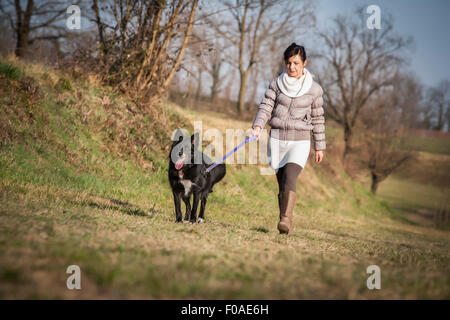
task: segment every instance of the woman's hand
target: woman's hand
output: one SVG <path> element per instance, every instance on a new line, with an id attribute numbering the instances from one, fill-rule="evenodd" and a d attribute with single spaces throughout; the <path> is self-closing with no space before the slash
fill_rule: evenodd
<path id="1" fill-rule="evenodd" d="M 253 135 L 257 136 L 257 140 L 259 140 L 260 133 L 261 127 L 259 126 L 255 126 L 252 132 L 252 137 Z"/>
<path id="2" fill-rule="evenodd" d="M 323 151 L 321 150 L 317 151 L 315 151 L 315 163 L 319 164 L 322 161 L 323 157 Z"/>

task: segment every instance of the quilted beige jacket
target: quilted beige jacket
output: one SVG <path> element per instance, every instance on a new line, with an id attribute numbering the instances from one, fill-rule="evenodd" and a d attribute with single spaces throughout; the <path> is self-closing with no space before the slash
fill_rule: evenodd
<path id="1" fill-rule="evenodd" d="M 252 126 L 253 129 L 256 125 L 264 128 L 268 120 L 271 128 L 270 135 L 275 138 L 283 140 L 310 140 L 311 130 L 313 131 L 314 150 L 326 150 L 325 131 L 325 122 L 323 104 L 323 91 L 320 85 L 313 80 L 311 88 L 303 95 L 299 97 L 291 98 L 280 91 L 275 77 L 271 82 L 269 87 L 266 91 L 259 108 Z"/>

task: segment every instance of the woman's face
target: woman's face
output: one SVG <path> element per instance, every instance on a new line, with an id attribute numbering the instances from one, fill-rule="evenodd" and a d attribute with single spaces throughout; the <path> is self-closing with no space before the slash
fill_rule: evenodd
<path id="1" fill-rule="evenodd" d="M 286 68 L 289 76 L 292 77 L 299 78 L 302 76 L 304 67 L 307 63 L 307 58 L 304 63 L 299 55 L 296 55 L 289 58 L 286 64 Z"/>

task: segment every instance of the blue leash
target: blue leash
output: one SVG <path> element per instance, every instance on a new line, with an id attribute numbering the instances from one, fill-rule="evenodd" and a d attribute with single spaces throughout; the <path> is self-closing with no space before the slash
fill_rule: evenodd
<path id="1" fill-rule="evenodd" d="M 215 163 L 206 169 L 206 172 L 208 172 L 212 170 L 213 168 L 222 163 L 231 155 L 235 153 L 238 149 L 250 141 L 251 141 L 257 138 L 257 136 L 255 135 L 253 135 L 240 144 L 231 151 L 220 160 Z"/>

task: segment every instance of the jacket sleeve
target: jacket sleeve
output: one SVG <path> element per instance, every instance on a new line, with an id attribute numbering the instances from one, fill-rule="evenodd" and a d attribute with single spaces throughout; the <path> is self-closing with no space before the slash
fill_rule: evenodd
<path id="1" fill-rule="evenodd" d="M 318 151 L 326 149 L 325 132 L 325 122 L 323 104 L 323 91 L 320 87 L 320 94 L 314 98 L 312 105 L 311 111 L 311 115 L 313 127 L 313 134 L 314 150 Z"/>
<path id="2" fill-rule="evenodd" d="M 260 126 L 262 130 L 270 118 L 275 104 L 276 98 L 276 78 L 270 84 L 264 95 L 264 97 L 260 103 L 259 108 L 252 126 L 254 129 L 256 125 Z"/>

